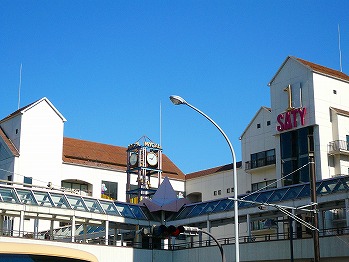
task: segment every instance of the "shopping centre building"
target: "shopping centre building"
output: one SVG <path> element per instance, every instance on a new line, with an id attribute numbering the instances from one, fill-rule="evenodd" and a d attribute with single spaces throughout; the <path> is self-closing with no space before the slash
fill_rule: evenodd
<path id="1" fill-rule="evenodd" d="M 86 261 L 108 261 L 112 258 L 128 261 L 220 261 L 223 254 L 227 261 L 235 261 L 234 193 L 237 189 L 239 204 L 239 225 L 240 261 L 312 261 L 318 251 L 322 261 L 347 261 L 349 257 L 349 215 L 349 105 L 349 76 L 341 72 L 294 57 L 287 57 L 268 84 L 271 101 L 270 106 L 261 106 L 240 136 L 242 160 L 237 163 L 238 188 L 233 187 L 233 163 L 188 174 L 184 174 L 163 152 L 163 148 L 144 136 L 124 147 L 64 137 L 64 117 L 47 98 L 43 98 L 12 113 L 0 121 L 0 233 L 0 254 L 64 257 Z M 162 225 L 198 227 L 200 232 L 176 235 L 154 232 Z M 214 240 L 221 244 L 222 249 L 217 248 Z M 75 249 L 82 253 L 73 254 Z"/>

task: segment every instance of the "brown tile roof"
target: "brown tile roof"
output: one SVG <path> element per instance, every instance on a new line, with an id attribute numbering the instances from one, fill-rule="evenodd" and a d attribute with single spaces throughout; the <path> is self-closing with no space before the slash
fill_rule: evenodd
<path id="1" fill-rule="evenodd" d="M 325 75 L 340 79 L 347 81 L 349 81 L 349 76 L 345 74 L 342 72 L 326 67 L 310 62 L 299 58 L 295 58 L 296 60 L 309 67 L 314 71 Z"/>
<path id="2" fill-rule="evenodd" d="M 12 142 L 7 136 L 1 127 L 0 128 L 0 136 L 7 146 L 14 156 L 19 156 L 19 153 L 17 149 Z"/>
<path id="3" fill-rule="evenodd" d="M 336 112 L 338 114 L 346 116 L 349 116 L 349 112 L 344 110 L 332 107 L 329 107 Z"/>
<path id="4" fill-rule="evenodd" d="M 107 168 L 118 170 L 126 171 L 127 167 L 126 163 L 127 159 L 127 148 L 118 146 L 111 145 L 88 141 L 71 138 L 64 137 L 63 146 L 63 162 L 88 166 Z M 163 160 L 163 177 L 167 176 L 172 179 L 185 180 L 185 175 L 167 156 L 163 154 L 162 156 Z"/>
<path id="5" fill-rule="evenodd" d="M 35 102 L 34 102 L 19 109 L 10 114 L 4 118 L 0 120 L 0 122 L 3 122 L 15 116 L 20 114 L 23 110 L 29 107 L 33 104 L 37 102 L 36 100 Z"/>
<path id="6" fill-rule="evenodd" d="M 187 180 L 200 177 L 205 176 L 224 171 L 231 170 L 233 169 L 233 163 L 229 164 L 212 168 L 195 172 L 191 173 L 190 173 L 185 176 Z M 237 168 L 239 168 L 242 166 L 242 162 L 240 161 L 236 163 Z"/>

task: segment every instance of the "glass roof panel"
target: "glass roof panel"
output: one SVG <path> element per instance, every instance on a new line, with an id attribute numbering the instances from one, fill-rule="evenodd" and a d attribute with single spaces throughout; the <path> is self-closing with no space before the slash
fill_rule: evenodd
<path id="1" fill-rule="evenodd" d="M 305 184 L 302 188 L 298 196 L 298 198 L 301 198 L 310 197 L 310 184 Z"/>
<path id="2" fill-rule="evenodd" d="M 293 199 L 298 197 L 304 186 L 305 185 L 298 185 L 300 186 L 290 187 L 289 189 L 285 194 L 282 199 L 284 202 L 284 200 L 288 200 Z"/>
<path id="3" fill-rule="evenodd" d="M 187 217 L 191 217 L 200 215 L 203 210 L 207 204 L 208 203 L 199 203 L 201 204 L 197 204 L 190 214 L 189 213 Z"/>
<path id="4" fill-rule="evenodd" d="M 3 202 L 16 203 L 20 203 L 20 202 L 13 189 L 9 188 L 0 188 L 0 200 Z"/>
<path id="5" fill-rule="evenodd" d="M 66 199 L 67 198 L 69 203 L 72 208 L 72 209 L 82 211 L 89 211 L 84 202 L 82 198 L 83 197 L 78 196 L 66 195 Z"/>
<path id="6" fill-rule="evenodd" d="M 284 195 L 286 194 L 289 189 L 290 188 L 283 188 L 281 189 L 276 189 L 273 193 L 268 200 L 268 202 L 277 202 L 282 200 Z"/>
<path id="7" fill-rule="evenodd" d="M 343 190 L 349 190 L 348 181 L 343 179 L 341 179 L 337 181 L 337 183 L 333 189 L 332 192 L 335 192 Z"/>
<path id="8" fill-rule="evenodd" d="M 176 219 L 183 219 L 187 217 L 190 212 L 194 209 L 196 205 L 189 205 L 191 206 L 187 206 L 183 208 L 181 212 L 177 215 Z"/>
<path id="9" fill-rule="evenodd" d="M 121 215 L 122 216 L 124 217 L 135 218 L 135 216 L 132 212 L 130 208 L 127 204 L 123 204 L 119 202 L 114 202 L 115 205 L 117 209 Z"/>
<path id="10" fill-rule="evenodd" d="M 261 202 L 262 203 L 267 202 L 267 201 L 274 191 L 267 191 L 265 192 L 261 192 L 258 196 L 255 201 L 257 202 Z"/>
<path id="11" fill-rule="evenodd" d="M 34 205 L 38 205 L 38 204 L 34 196 L 34 195 L 31 190 L 25 189 L 16 189 L 16 191 L 19 197 L 21 203 L 24 204 Z"/>
<path id="12" fill-rule="evenodd" d="M 34 194 L 39 206 L 54 207 L 54 204 L 50 196 L 47 192 L 34 191 Z"/>
<path id="13" fill-rule="evenodd" d="M 331 193 L 333 188 L 334 188 L 337 183 L 337 181 L 327 180 L 329 181 L 322 181 L 318 187 L 317 188 L 317 193 L 320 194 L 326 194 Z"/>
<path id="14" fill-rule="evenodd" d="M 209 213 L 212 213 L 215 208 L 220 202 L 222 200 L 217 200 L 219 201 L 214 201 L 207 203 L 207 204 L 200 214 L 201 215 Z"/>
<path id="15" fill-rule="evenodd" d="M 116 207 L 112 201 L 99 200 L 100 203 L 103 209 L 108 215 L 112 215 L 121 216 L 117 209 L 116 208 Z"/>
<path id="16" fill-rule="evenodd" d="M 135 205 L 128 205 L 134 215 L 137 219 L 143 219 L 143 220 L 147 219 L 146 217 L 139 206 Z"/>
<path id="17" fill-rule="evenodd" d="M 145 206 L 140 206 L 141 209 L 147 220 L 151 220 L 155 221 L 153 220 L 159 220 L 151 213 L 150 212 Z"/>
<path id="18" fill-rule="evenodd" d="M 89 212 L 98 213 L 104 213 L 103 209 L 102 208 L 96 199 L 84 198 L 82 199 L 84 199 L 84 203 L 85 203 L 87 207 Z"/>
<path id="19" fill-rule="evenodd" d="M 228 199 L 224 199 L 220 201 L 218 205 L 214 208 L 213 212 L 221 212 L 226 210 L 230 202 L 234 202 L 232 200 Z"/>
<path id="20" fill-rule="evenodd" d="M 71 209 L 71 208 L 69 204 L 65 198 L 64 194 L 54 193 L 49 193 L 53 202 L 55 206 L 55 207 L 62 208 Z"/>

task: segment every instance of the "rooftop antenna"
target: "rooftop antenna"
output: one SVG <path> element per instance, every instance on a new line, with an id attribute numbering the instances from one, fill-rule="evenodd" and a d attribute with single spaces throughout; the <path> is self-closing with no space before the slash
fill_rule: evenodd
<path id="1" fill-rule="evenodd" d="M 339 52 L 340 68 L 341 73 L 342 71 L 342 61 L 341 46 L 340 31 L 340 27 L 338 23 L 338 40 Z"/>
<path id="2" fill-rule="evenodd" d="M 159 119 L 160 123 L 158 124 L 160 124 L 159 128 L 160 134 L 160 139 L 159 143 L 161 147 L 162 145 L 162 111 L 161 100 L 160 102 L 160 110 Z"/>
<path id="3" fill-rule="evenodd" d="M 19 86 L 18 90 L 19 88 L 18 95 L 18 110 L 20 107 L 20 94 L 21 90 L 22 78 L 22 62 L 20 65 L 20 71 L 19 82 Z"/>

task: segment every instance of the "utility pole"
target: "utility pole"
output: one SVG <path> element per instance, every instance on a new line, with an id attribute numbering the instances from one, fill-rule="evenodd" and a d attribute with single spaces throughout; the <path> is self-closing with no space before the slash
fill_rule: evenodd
<path id="1" fill-rule="evenodd" d="M 315 164 L 314 153 L 314 149 L 313 136 L 309 134 L 308 139 L 309 163 L 310 183 L 311 199 L 313 212 L 312 217 L 313 226 L 318 229 L 319 228 L 318 223 L 317 201 L 316 185 Z M 314 250 L 314 262 L 320 262 L 320 255 L 319 234 L 319 230 L 314 230 L 312 231 Z"/>

